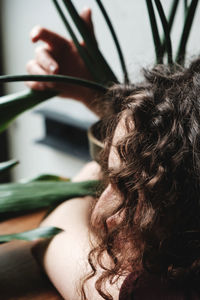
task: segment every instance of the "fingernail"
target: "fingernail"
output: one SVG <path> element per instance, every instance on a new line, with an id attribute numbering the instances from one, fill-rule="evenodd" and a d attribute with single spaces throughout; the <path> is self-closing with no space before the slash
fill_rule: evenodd
<path id="1" fill-rule="evenodd" d="M 51 64 L 49 68 L 50 72 L 55 72 L 56 68 L 56 66 L 52 64 Z"/>
<path id="2" fill-rule="evenodd" d="M 34 38 L 39 34 L 40 26 L 37 26 L 33 28 L 30 35 L 31 35 L 31 38 Z"/>
<path id="3" fill-rule="evenodd" d="M 88 6 L 84 6 L 82 11 L 84 12 L 88 10 L 90 8 Z"/>

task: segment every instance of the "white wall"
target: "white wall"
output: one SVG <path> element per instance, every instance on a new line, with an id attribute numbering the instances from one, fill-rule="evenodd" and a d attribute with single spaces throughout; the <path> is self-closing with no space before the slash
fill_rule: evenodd
<path id="1" fill-rule="evenodd" d="M 67 36 L 65 29 L 51 1 L 47 0 L 1 0 L 3 12 L 4 32 L 4 65 L 6 74 L 21 74 L 25 73 L 25 66 L 27 61 L 33 57 L 34 47 L 29 40 L 29 33 L 32 27 L 36 24 L 40 24 Z M 13 176 L 14 180 L 25 177 L 34 176 L 40 173 L 52 172 L 68 176 L 72 176 L 83 165 L 83 161 L 79 160 L 55 150 L 34 143 L 34 140 L 41 138 L 43 135 L 43 121 L 41 117 L 30 111 L 24 114 L 12 124 L 9 131 L 10 157 L 19 159 L 21 163 L 15 170 Z M 150 65 L 154 62 L 154 52 L 152 39 L 146 7 L 145 0 L 104 0 L 103 2 L 112 20 L 119 37 L 125 56 L 130 75 L 133 81 L 137 81 L 140 76 L 139 70 L 142 67 Z M 73 1 L 80 12 L 84 6 L 88 6 L 92 8 L 96 34 L 101 49 L 109 62 L 121 80 L 122 75 L 115 49 L 106 26 L 94 0 L 77 0 Z M 199 6 L 188 49 L 189 54 L 198 54 L 199 48 L 199 26 L 197 22 L 200 18 L 200 8 Z M 182 24 L 182 7 L 179 8 L 179 16 L 175 24 L 175 29 L 173 32 L 173 42 L 176 46 Z M 12 83 L 7 86 L 7 92 L 10 93 L 24 89 L 24 83 Z M 88 114 L 82 106 L 79 104 L 76 110 L 93 120 L 94 116 Z M 56 106 L 61 106 L 66 101 L 71 108 L 71 100 L 52 100 L 49 103 L 56 103 Z M 166 10 L 172 1 L 162 1 Z"/>

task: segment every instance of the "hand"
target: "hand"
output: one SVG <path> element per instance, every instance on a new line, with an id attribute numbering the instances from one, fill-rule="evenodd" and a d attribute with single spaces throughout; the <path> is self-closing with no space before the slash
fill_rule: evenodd
<path id="1" fill-rule="evenodd" d="M 29 61 L 27 65 L 27 70 L 29 74 L 45 75 L 56 74 L 67 75 L 92 80 L 91 76 L 80 56 L 73 42 L 45 28 L 43 28 L 38 26 L 33 28 L 31 32 L 31 39 L 34 44 L 38 41 L 42 41 L 45 43 L 43 45 L 36 48 L 36 55 L 35 59 Z M 60 96 L 64 97 L 71 98 L 78 100 L 82 102 L 86 105 L 93 110 L 91 103 L 95 96 L 97 92 L 91 89 L 84 88 L 79 86 L 62 83 L 36 82 L 28 82 L 27 84 L 30 88 L 38 90 L 42 90 L 49 89 L 57 90 Z M 91 9 L 86 9 L 81 13 L 81 17 L 84 21 L 88 27 L 95 39 L 93 25 L 91 17 Z M 83 48 L 85 43 L 82 43 Z"/>

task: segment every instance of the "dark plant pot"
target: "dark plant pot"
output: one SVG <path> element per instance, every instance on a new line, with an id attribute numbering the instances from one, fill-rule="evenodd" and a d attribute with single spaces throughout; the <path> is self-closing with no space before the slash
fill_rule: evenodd
<path id="1" fill-rule="evenodd" d="M 93 160 L 99 162 L 100 157 L 99 156 L 100 151 L 103 149 L 104 145 L 102 141 L 104 140 L 105 136 L 102 129 L 102 121 L 100 120 L 92 125 L 89 129 L 88 132 L 88 138 L 89 144 L 90 154 Z"/>

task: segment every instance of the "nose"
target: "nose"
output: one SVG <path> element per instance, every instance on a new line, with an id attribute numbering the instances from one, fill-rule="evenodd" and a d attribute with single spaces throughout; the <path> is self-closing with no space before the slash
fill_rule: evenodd
<path id="1" fill-rule="evenodd" d="M 92 213 L 91 220 L 91 224 L 92 222 L 93 226 L 97 227 L 102 224 L 101 220 L 106 218 L 107 216 L 111 215 L 113 211 L 117 208 L 121 201 L 120 196 L 117 192 L 112 186 L 110 183 L 103 192 L 100 197 L 96 204 Z"/>
<path id="2" fill-rule="evenodd" d="M 100 207 L 102 208 L 106 215 L 110 213 L 116 209 L 114 208 L 117 208 L 121 201 L 121 198 L 119 194 L 113 187 L 110 183 L 103 192 L 100 197 L 98 202 Z"/>
<path id="3" fill-rule="evenodd" d="M 108 201 L 111 196 L 111 199 L 114 194 L 114 190 L 111 185 L 112 184 L 108 184 L 108 185 L 105 189 L 101 195 L 99 199 L 99 201 L 101 200 Z"/>

